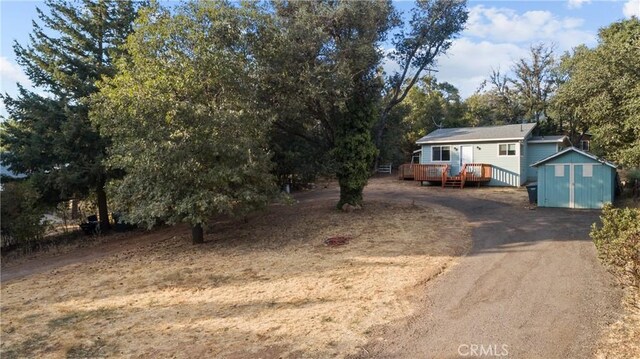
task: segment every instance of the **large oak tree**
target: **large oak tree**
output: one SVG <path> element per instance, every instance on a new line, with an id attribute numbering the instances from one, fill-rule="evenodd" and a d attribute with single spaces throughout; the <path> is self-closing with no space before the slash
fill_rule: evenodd
<path id="1" fill-rule="evenodd" d="M 223 2 L 196 2 L 178 6 L 170 12 L 156 6 L 142 13 L 136 32 L 129 39 L 125 48 L 131 56 L 118 62 L 118 74 L 102 84 L 94 99 L 93 121 L 100 125 L 101 133 L 112 138 L 108 163 L 113 168 L 126 171 L 124 178 L 113 183 L 114 201 L 130 222 L 152 224 L 158 219 L 170 223 L 188 223 L 193 227 L 193 243 L 203 242 L 203 229 L 211 217 L 217 214 L 241 215 L 267 204 L 274 191 L 265 136 L 270 121 L 259 103 L 255 78 L 255 58 L 248 50 L 258 24 L 251 11 Z"/>
<path id="2" fill-rule="evenodd" d="M 640 19 L 630 18 L 610 25 L 600 30 L 598 46 L 591 50 L 583 48 L 573 53 L 567 81 L 561 85 L 556 96 L 556 105 L 588 127 L 593 136 L 594 150 L 600 154 L 626 165 L 636 167 L 640 166 Z"/>

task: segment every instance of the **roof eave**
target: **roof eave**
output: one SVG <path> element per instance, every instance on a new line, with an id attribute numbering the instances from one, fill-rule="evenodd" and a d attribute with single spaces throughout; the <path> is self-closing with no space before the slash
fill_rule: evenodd
<path id="1" fill-rule="evenodd" d="M 530 143 L 562 143 L 569 137 L 565 136 L 564 137 L 554 140 L 530 140 L 526 142 Z"/>
<path id="2" fill-rule="evenodd" d="M 587 157 L 599 162 L 605 165 L 607 165 L 617 170 L 618 166 L 613 163 L 599 158 L 591 154 L 573 147 L 569 147 L 565 149 L 550 156 L 530 165 L 530 167 L 536 167 L 552 159 L 560 156 L 570 151 L 574 151 L 584 155 Z"/>
<path id="3" fill-rule="evenodd" d="M 451 143 L 458 143 L 481 142 L 488 142 L 511 141 L 520 141 L 524 140 L 526 136 L 525 137 L 511 138 L 501 138 L 483 139 L 479 139 L 457 140 L 436 140 L 418 141 L 415 143 L 420 145 L 425 144 Z"/>

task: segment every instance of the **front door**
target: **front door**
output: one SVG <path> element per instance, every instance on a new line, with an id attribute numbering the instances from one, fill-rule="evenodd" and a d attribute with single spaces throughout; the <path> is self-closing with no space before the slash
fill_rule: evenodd
<path id="1" fill-rule="evenodd" d="M 468 163 L 473 163 L 473 146 L 460 146 L 460 171 L 461 171 L 464 165 Z"/>

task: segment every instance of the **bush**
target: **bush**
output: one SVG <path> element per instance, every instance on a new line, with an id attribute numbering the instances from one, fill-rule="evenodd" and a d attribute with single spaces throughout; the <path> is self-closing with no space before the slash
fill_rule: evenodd
<path id="1" fill-rule="evenodd" d="M 599 228 L 593 223 L 590 235 L 594 242 L 602 260 L 609 265 L 611 269 L 625 285 L 630 285 L 636 287 L 640 284 L 640 209 L 634 208 L 627 208 L 617 209 L 610 205 L 606 205 L 601 216 L 602 226 Z"/>
<path id="2" fill-rule="evenodd" d="M 626 176 L 626 180 L 630 183 L 634 183 L 636 180 L 640 182 L 640 169 L 636 168 L 635 169 L 631 169 L 627 171 Z"/>
<path id="3" fill-rule="evenodd" d="M 47 226 L 43 219 L 45 209 L 38 204 L 39 195 L 29 182 L 22 181 L 14 182 L 4 183 L 0 197 L 0 203 L 1 217 L 0 230 L 2 234 L 2 247 L 36 241 L 43 238 Z"/>

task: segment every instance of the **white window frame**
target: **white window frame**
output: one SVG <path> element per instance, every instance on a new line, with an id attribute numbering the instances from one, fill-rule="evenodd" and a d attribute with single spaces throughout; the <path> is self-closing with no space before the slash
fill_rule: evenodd
<path id="1" fill-rule="evenodd" d="M 514 143 L 516 142 L 512 143 L 498 143 L 497 148 L 497 156 L 500 157 L 517 157 L 519 154 L 518 143 Z M 500 154 L 500 146 L 503 145 L 507 146 L 506 148 L 506 152 L 507 154 L 503 155 Z M 513 145 L 515 153 L 512 155 L 508 154 L 509 153 L 509 145 Z"/>
<path id="2" fill-rule="evenodd" d="M 431 162 L 438 162 L 449 163 L 451 162 L 452 154 L 452 146 L 450 145 L 438 145 L 436 146 L 432 145 L 430 149 L 431 157 Z M 433 155 L 433 149 L 437 147 L 441 148 L 440 149 L 441 159 L 442 157 L 442 148 L 444 147 L 448 147 L 449 149 L 449 160 L 434 160 Z"/>

